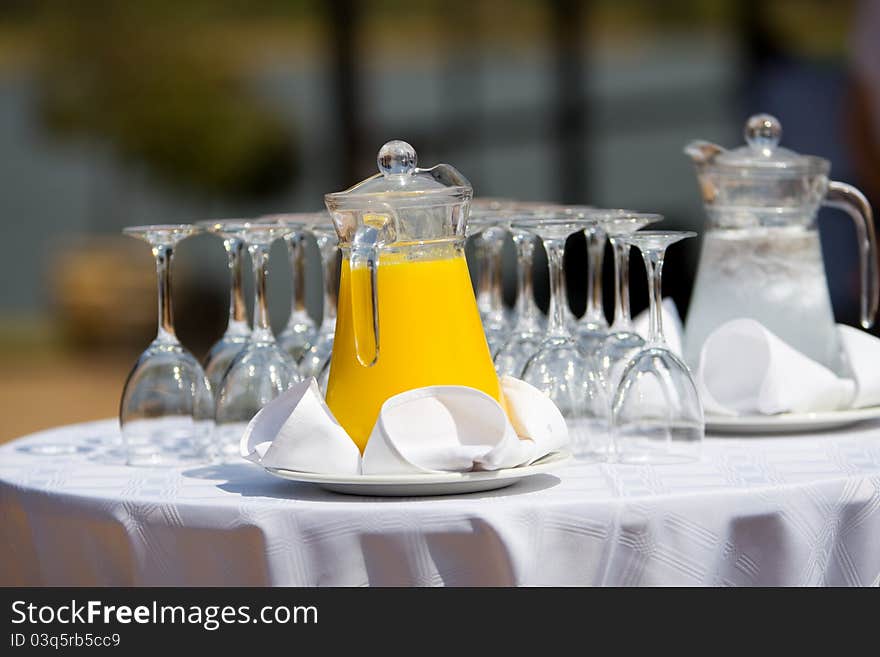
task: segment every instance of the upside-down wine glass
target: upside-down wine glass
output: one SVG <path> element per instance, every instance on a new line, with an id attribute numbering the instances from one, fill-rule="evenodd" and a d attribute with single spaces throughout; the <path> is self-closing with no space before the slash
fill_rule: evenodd
<path id="1" fill-rule="evenodd" d="M 487 254 L 487 245 L 483 238 L 482 232 L 485 227 L 481 217 L 488 210 L 497 209 L 499 202 L 494 199 L 476 199 L 471 200 L 469 218 L 465 233 L 473 246 L 474 263 L 476 272 L 474 279 L 476 300 L 482 322 L 491 310 L 491 289 L 489 277 L 489 269 L 486 262 Z"/>
<path id="2" fill-rule="evenodd" d="M 221 383 L 216 402 L 216 441 L 223 457 L 233 457 L 239 453 L 239 441 L 246 425 L 258 411 L 301 379 L 295 362 L 292 357 L 278 346 L 269 322 L 267 290 L 270 247 L 274 240 L 283 237 L 289 229 L 279 224 L 251 222 L 242 222 L 235 229 L 247 245 L 253 264 L 256 295 L 254 325 L 249 341 L 232 362 Z"/>
<path id="3" fill-rule="evenodd" d="M 699 459 L 705 426 L 703 410 L 693 377 L 686 364 L 670 350 L 664 338 L 662 322 L 662 268 L 667 247 L 683 239 L 696 236 L 694 232 L 662 231 L 644 231 L 628 236 L 626 240 L 642 252 L 648 277 L 650 326 L 647 344 L 631 358 L 624 369 L 612 402 L 612 420 L 615 460 L 626 463 L 648 463 L 655 464 L 676 463 Z"/>
<path id="4" fill-rule="evenodd" d="M 474 264 L 475 264 L 474 289 L 481 322 L 491 310 L 491 291 L 489 279 L 489 271 L 486 265 L 486 246 L 482 234 L 482 228 L 475 225 L 475 219 L 471 216 L 466 229 L 466 233 L 473 246 Z"/>
<path id="5" fill-rule="evenodd" d="M 278 344 L 299 363 L 318 335 L 318 326 L 306 309 L 305 298 L 305 271 L 307 242 L 312 226 L 327 220 L 326 213 L 291 213 L 265 216 L 261 221 L 275 222 L 289 229 L 285 237 L 290 263 L 293 293 L 291 303 L 291 312 L 286 326 L 277 337 Z"/>
<path id="6" fill-rule="evenodd" d="M 517 322 L 507 340 L 494 356 L 494 363 L 499 376 L 508 375 L 519 377 L 527 361 L 539 348 L 546 334 L 541 317 L 541 312 L 534 299 L 533 278 L 533 260 L 535 248 L 535 232 L 517 226 L 512 219 L 509 228 L 517 253 L 518 271 Z"/>
<path id="7" fill-rule="evenodd" d="M 492 266 L 489 261 L 489 243 L 484 239 L 483 230 L 496 222 L 490 216 L 519 203 L 513 199 L 497 197 L 477 197 L 471 200 L 469 217 L 466 229 L 468 238 L 472 241 L 476 263 L 476 296 L 481 318 L 484 322 L 486 317 L 493 312 Z"/>
<path id="8" fill-rule="evenodd" d="M 637 213 L 624 210 L 601 211 L 597 216 L 598 223 L 607 235 L 613 249 L 615 277 L 614 285 L 615 301 L 614 319 L 606 336 L 598 346 L 596 359 L 610 396 L 616 388 L 622 366 L 630 353 L 644 345 L 644 339 L 636 332 L 631 317 L 629 287 L 629 264 L 631 247 L 625 238 L 648 225 L 660 221 L 662 217 L 656 214 Z"/>
<path id="9" fill-rule="evenodd" d="M 202 367 L 192 354 L 179 343 L 174 331 L 171 300 L 171 263 L 174 246 L 197 231 L 194 226 L 181 224 L 127 227 L 122 231 L 126 235 L 149 242 L 156 261 L 158 285 L 158 335 L 136 362 L 126 381 L 121 398 L 119 420 L 128 465 L 140 466 L 193 464 L 210 460 L 213 454 L 212 437 L 214 402 L 209 383 Z"/>
<path id="10" fill-rule="evenodd" d="M 210 349 L 204 361 L 204 368 L 215 397 L 223 377 L 231 362 L 249 340 L 251 330 L 248 321 L 243 281 L 244 277 L 244 267 L 243 258 L 246 247 L 239 235 L 234 232 L 228 232 L 223 228 L 227 225 L 237 225 L 243 220 L 237 219 L 211 220 L 198 222 L 197 226 L 203 231 L 216 235 L 221 238 L 225 249 L 230 277 L 230 292 L 229 313 L 226 330 L 223 335 Z"/>
<path id="11" fill-rule="evenodd" d="M 327 215 L 322 215 L 322 222 L 311 226 L 319 250 L 322 262 L 324 298 L 322 319 L 317 336 L 309 348 L 304 353 L 299 365 L 303 378 L 318 377 L 330 358 L 335 337 L 339 280 L 337 255 L 339 250 L 338 243 L 338 236 Z"/>
<path id="12" fill-rule="evenodd" d="M 490 352 L 494 356 L 506 341 L 510 331 L 503 302 L 503 286 L 502 251 L 507 231 L 503 226 L 502 211 L 495 209 L 488 210 L 478 209 L 472 211 L 468 223 L 470 233 L 476 235 L 478 240 L 478 252 L 481 256 L 478 292 L 478 306 L 484 285 L 488 291 L 488 305 L 481 313 L 483 326 Z"/>
<path id="13" fill-rule="evenodd" d="M 550 314 L 547 334 L 539 348 L 527 361 L 520 376 L 523 380 L 539 389 L 552 399 L 567 420 L 574 454 L 582 459 L 598 459 L 607 445 L 609 404 L 602 382 L 596 374 L 592 359 L 582 350 L 570 331 L 565 312 L 563 256 L 566 241 L 569 235 L 583 229 L 592 221 L 583 216 L 566 215 L 560 212 L 537 213 L 531 218 L 513 222 L 513 227 L 531 231 L 541 239 L 547 253 L 550 273 Z"/>

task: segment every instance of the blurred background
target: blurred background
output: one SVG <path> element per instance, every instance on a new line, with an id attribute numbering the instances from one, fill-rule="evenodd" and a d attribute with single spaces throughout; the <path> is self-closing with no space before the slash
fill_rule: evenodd
<path id="1" fill-rule="evenodd" d="M 416 146 L 422 164 L 452 163 L 470 179 L 478 195 L 628 208 L 663 213 L 666 228 L 701 229 L 702 213 L 694 173 L 681 148 L 694 137 L 736 147 L 747 115 L 764 110 L 782 119 L 784 146 L 831 159 L 833 177 L 858 185 L 880 208 L 880 22 L 878 2 L 799 0 L 592 0 L 380 0 L 187 0 L 56 2 L 5 0 L 0 6 L 0 320 L 0 440 L 61 423 L 114 416 L 126 373 L 155 332 L 155 270 L 147 245 L 119 236 L 122 226 L 320 209 L 324 192 L 342 189 L 375 172 L 375 152 L 387 139 L 402 138 Z M 173 305 L 180 339 L 199 357 L 224 330 L 229 295 L 225 256 L 217 238 L 205 236 L 186 241 L 176 252 Z M 854 235 L 847 217 L 829 210 L 819 217 L 831 290 L 838 319 L 855 324 L 858 288 Z M 664 288 L 685 313 L 700 243 L 695 241 L 670 252 Z M 286 323 L 291 292 L 286 254 L 278 244 L 272 262 L 270 297 L 274 326 Z M 584 245 L 573 239 L 566 257 L 572 309 L 584 312 Z M 317 253 L 310 254 L 309 308 L 317 318 L 321 301 Z M 643 268 L 634 260 L 633 310 L 646 306 Z M 507 301 L 514 298 L 512 253 L 507 252 Z M 546 274 L 538 285 L 539 301 L 546 304 Z"/>

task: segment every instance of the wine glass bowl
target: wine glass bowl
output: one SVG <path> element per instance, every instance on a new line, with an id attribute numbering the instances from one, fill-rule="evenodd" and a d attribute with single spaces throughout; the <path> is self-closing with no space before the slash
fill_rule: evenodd
<path id="1" fill-rule="evenodd" d="M 665 348 L 647 347 L 635 355 L 627 364 L 621 376 L 621 381 L 615 394 L 612 411 L 616 460 L 623 463 L 637 463 L 666 464 L 686 462 L 699 459 L 701 443 L 704 435 L 704 421 L 702 407 L 691 375 L 685 363 L 671 351 Z"/>
<path id="2" fill-rule="evenodd" d="M 213 455 L 212 437 L 214 409 L 212 392 L 203 370 L 197 359 L 180 345 L 154 342 L 137 360 L 126 381 L 120 407 L 121 429 L 126 452 L 126 462 L 130 465 L 178 465 L 208 461 Z"/>

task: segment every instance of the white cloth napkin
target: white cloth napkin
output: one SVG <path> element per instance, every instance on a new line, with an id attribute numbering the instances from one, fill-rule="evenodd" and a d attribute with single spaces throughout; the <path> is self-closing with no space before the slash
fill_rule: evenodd
<path id="1" fill-rule="evenodd" d="M 240 442 L 240 454 L 245 458 L 266 467 L 293 469 L 303 472 L 318 473 L 358 474 L 360 470 L 360 452 L 345 430 L 339 424 L 326 404 L 313 377 L 306 381 L 297 384 L 262 408 L 252 419 L 247 426 Z"/>
<path id="2" fill-rule="evenodd" d="M 874 336 L 862 330 L 846 325 L 838 325 L 843 350 L 856 383 L 856 390 L 855 395 L 850 405 L 854 408 L 861 408 L 880 405 L 880 341 Z"/>
<path id="3" fill-rule="evenodd" d="M 880 341 L 870 334 L 859 329 L 841 324 L 837 325 L 845 358 L 854 378 L 843 378 L 796 350 L 755 320 L 740 318 L 718 327 L 704 342 L 695 379 L 706 414 L 733 415 L 776 414 L 786 412 L 815 412 L 875 406 L 880 405 Z M 663 322 L 665 336 L 671 350 L 681 356 L 683 327 L 673 299 L 667 297 L 663 302 Z M 649 317 L 646 311 L 634 319 L 637 331 L 647 339 Z"/>
<path id="4" fill-rule="evenodd" d="M 716 414 L 769 414 L 834 410 L 848 406 L 854 398 L 855 384 L 852 380 L 839 378 L 830 370 L 805 356 L 790 346 L 755 320 L 743 318 L 725 323 L 709 335 L 702 348 L 696 381 L 706 412 Z"/>
<path id="5" fill-rule="evenodd" d="M 261 465 L 313 473 L 336 474 L 409 474 L 499 469 L 528 464 L 568 444 L 568 431 L 562 415 L 550 399 L 528 383 L 505 376 L 501 382 L 508 414 L 496 400 L 479 390 L 463 386 L 433 386 L 411 390 L 391 397 L 383 404 L 362 458 L 355 444 L 335 419 L 323 400 L 314 379 L 296 386 L 271 402 L 252 419 L 242 438 L 240 448 L 242 456 Z"/>
<path id="6" fill-rule="evenodd" d="M 842 351 L 854 378 L 843 378 L 796 350 L 755 320 L 739 319 L 725 323 L 709 335 L 702 348 L 696 382 L 707 412 L 717 414 L 774 414 L 786 412 L 814 412 L 866 407 L 880 405 L 880 340 L 864 331 L 845 325 L 838 325 Z"/>

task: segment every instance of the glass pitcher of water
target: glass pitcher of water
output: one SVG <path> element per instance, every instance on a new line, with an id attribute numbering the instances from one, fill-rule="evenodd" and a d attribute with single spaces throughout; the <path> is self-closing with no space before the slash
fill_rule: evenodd
<path id="1" fill-rule="evenodd" d="M 415 150 L 403 141 L 385 143 L 377 157 L 379 173 L 347 190 L 325 195 L 325 202 L 337 232 L 343 254 L 335 339 L 331 358 L 326 400 L 336 418 L 363 451 L 382 404 L 391 396 L 415 388 L 432 385 L 464 385 L 477 388 L 501 401 L 501 390 L 482 327 L 464 254 L 465 227 L 473 188 L 455 168 L 442 164 L 429 168 L 418 168 Z"/>
<path id="2" fill-rule="evenodd" d="M 770 115 L 762 114 L 750 117 L 745 126 L 746 145 L 729 151 L 703 140 L 690 143 L 685 149 L 696 165 L 700 189 L 708 217 L 693 295 L 686 323 L 684 342 L 685 357 L 692 368 L 697 367 L 703 342 L 714 329 L 730 320 L 743 317 L 754 318 L 797 350 L 844 377 L 850 371 L 840 348 L 823 263 L 816 218 L 820 204 L 844 210 L 855 223 L 859 249 L 861 284 L 861 325 L 870 328 L 878 307 L 878 276 L 876 246 L 871 207 L 862 193 L 850 185 L 829 180 L 830 163 L 820 157 L 801 155 L 779 146 L 782 130 L 780 122 Z"/>

